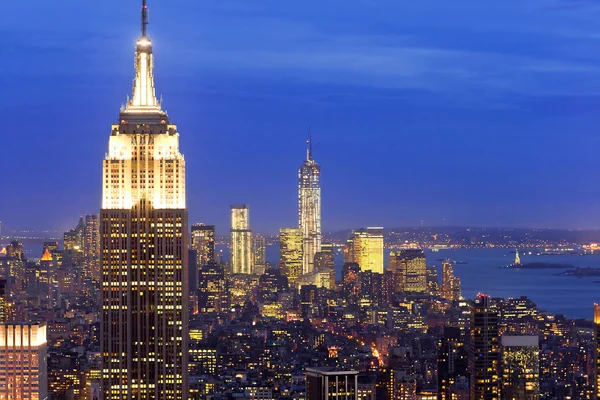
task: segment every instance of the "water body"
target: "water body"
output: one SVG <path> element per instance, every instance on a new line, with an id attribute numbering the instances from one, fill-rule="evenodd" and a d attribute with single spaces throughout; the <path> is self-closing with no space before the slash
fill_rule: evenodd
<path id="1" fill-rule="evenodd" d="M 493 297 L 505 297 L 503 298 L 526 296 L 533 300 L 540 309 L 556 314 L 563 314 L 570 318 L 584 318 L 591 319 L 593 315 L 593 303 L 600 303 L 600 284 L 593 281 L 600 281 L 600 277 L 585 277 L 581 278 L 555 275 L 564 271 L 561 269 L 514 269 L 498 268 L 514 263 L 515 254 L 509 249 L 450 249 L 437 252 L 426 251 L 427 263 L 438 267 L 438 277 L 441 281 L 441 263 L 438 259 L 446 258 L 457 261 L 464 261 L 468 264 L 456 264 L 454 268 L 455 274 L 461 278 L 463 297 L 473 298 L 479 293 L 484 293 Z M 572 265 L 576 267 L 587 267 L 600 268 L 600 256 L 584 256 L 568 255 L 544 256 L 530 255 L 522 249 L 520 253 L 522 263 L 540 262 Z M 280 255 L 278 246 L 267 246 L 267 260 L 276 266 Z M 342 253 L 336 253 L 336 267 L 339 279 L 343 258 Z M 386 250 L 385 261 L 390 251 Z"/>
<path id="2" fill-rule="evenodd" d="M 591 319 L 593 315 L 593 303 L 600 303 L 600 283 L 595 283 L 600 277 L 583 277 L 555 276 L 563 269 L 515 269 L 497 268 L 513 263 L 515 255 L 506 249 L 455 249 L 451 250 L 442 250 L 436 253 L 427 252 L 428 265 L 436 265 L 441 278 L 441 263 L 436 259 L 447 258 L 458 261 L 464 261 L 468 263 L 454 265 L 454 273 L 461 278 L 463 297 L 472 298 L 480 292 L 496 297 L 515 297 L 526 296 L 533 300 L 540 309 L 556 314 L 563 314 L 570 318 L 584 318 Z M 579 256 L 575 255 L 539 256 L 520 251 L 521 263 L 540 262 L 572 265 L 576 267 L 587 267 L 600 268 L 600 256 Z"/>

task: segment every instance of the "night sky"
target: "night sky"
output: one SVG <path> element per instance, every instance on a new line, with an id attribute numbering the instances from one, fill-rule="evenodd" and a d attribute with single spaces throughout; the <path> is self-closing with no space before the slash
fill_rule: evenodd
<path id="1" fill-rule="evenodd" d="M 297 225 L 297 171 L 305 155 L 304 141 L 310 125 L 317 145 L 313 155 L 322 168 L 324 230 L 377 226 L 460 225 L 520 227 L 599 228 L 600 218 L 600 6 L 591 1 L 516 0 L 408 1 L 386 0 L 317 1 L 245 0 L 232 1 L 150 0 L 150 35 L 154 42 L 157 93 L 181 133 L 181 149 L 187 161 L 187 193 L 190 222 L 216 223 L 219 234 L 228 231 L 230 203 L 249 203 L 253 229 L 265 233 L 276 233 L 279 227 Z M 80 214 L 99 212 L 101 193 L 101 167 L 112 125 L 131 90 L 135 42 L 139 34 L 139 0 L 107 0 L 15 1 L 3 1 L 0 16 L 0 115 L 2 122 L 0 156 L 0 218 L 8 228 L 65 229 L 75 225 Z"/>

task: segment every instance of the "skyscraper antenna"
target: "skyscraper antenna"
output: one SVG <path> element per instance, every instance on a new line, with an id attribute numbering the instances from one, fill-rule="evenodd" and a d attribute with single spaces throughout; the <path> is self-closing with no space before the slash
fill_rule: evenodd
<path id="1" fill-rule="evenodd" d="M 313 160 L 312 159 L 312 131 L 311 133 L 312 128 L 313 127 L 309 126 L 309 129 L 307 141 L 306 140 L 307 146 L 307 161 Z"/>
<path id="2" fill-rule="evenodd" d="M 142 37 L 146 37 L 147 31 L 147 26 L 149 22 L 148 13 L 147 3 L 146 0 L 143 0 L 142 3 L 141 27 L 142 31 Z"/>

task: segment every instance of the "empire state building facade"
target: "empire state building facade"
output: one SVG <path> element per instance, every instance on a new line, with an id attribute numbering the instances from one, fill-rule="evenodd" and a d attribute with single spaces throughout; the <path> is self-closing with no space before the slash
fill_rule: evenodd
<path id="1" fill-rule="evenodd" d="M 102 364 L 102 388 L 104 399 L 187 399 L 187 334 L 188 330 L 187 269 L 187 214 L 185 194 L 185 164 L 183 155 L 179 151 L 179 133 L 155 97 L 152 42 L 146 34 L 147 8 L 144 0 L 142 10 L 142 34 L 137 43 L 135 59 L 136 74 L 133 89 L 133 96 L 121 110 L 118 122 L 112 125 L 107 154 L 103 164 L 103 191 L 101 217 L 102 307 L 101 340 Z"/>
<path id="2" fill-rule="evenodd" d="M 302 261 L 303 263 L 302 274 L 311 274 L 314 270 L 314 257 L 316 253 L 321 251 L 321 244 L 322 240 L 321 231 L 321 197 L 320 174 L 320 166 L 312 159 L 312 141 L 310 135 L 307 144 L 307 157 L 299 171 L 299 227 L 302 232 L 302 244 L 303 252 Z"/>

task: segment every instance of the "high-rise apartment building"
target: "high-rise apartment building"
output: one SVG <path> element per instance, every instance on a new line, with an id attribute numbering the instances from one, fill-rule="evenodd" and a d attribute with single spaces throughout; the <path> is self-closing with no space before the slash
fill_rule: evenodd
<path id="1" fill-rule="evenodd" d="M 99 217 L 98 215 L 86 215 L 85 220 L 84 251 L 84 272 L 85 276 L 99 282 L 101 278 L 100 251 Z"/>
<path id="2" fill-rule="evenodd" d="M 0 400 L 48 400 L 47 385 L 47 349 L 46 324 L 12 323 L 0 323 Z"/>
<path id="3" fill-rule="evenodd" d="M 462 297 L 461 290 L 460 279 L 454 275 L 453 266 L 448 259 L 442 263 L 442 278 L 441 297 L 451 301 L 457 301 Z"/>
<path id="4" fill-rule="evenodd" d="M 196 253 L 196 263 L 198 268 L 208 264 L 212 264 L 216 262 L 215 257 L 215 225 L 206 225 L 201 223 L 199 224 L 194 224 L 191 228 L 191 238 L 190 243 L 191 247 Z"/>
<path id="5" fill-rule="evenodd" d="M 306 400 L 358 400 L 358 371 L 344 371 L 329 367 L 322 367 L 320 368 L 306 368 Z"/>
<path id="6" fill-rule="evenodd" d="M 302 230 L 298 228 L 280 228 L 280 269 L 284 275 L 288 278 L 288 282 L 289 286 L 294 288 L 302 272 L 303 242 Z"/>
<path id="7" fill-rule="evenodd" d="M 499 341 L 499 327 L 498 314 L 491 309 L 491 297 L 481 294 L 474 300 L 473 313 L 473 322 L 471 340 L 472 351 L 471 349 L 472 360 L 470 360 L 471 389 L 471 399 L 478 400 L 494 400 L 500 398 L 499 365 L 500 358 Z"/>
<path id="8" fill-rule="evenodd" d="M 250 227 L 249 216 L 249 209 L 247 205 L 231 205 L 231 244 L 230 248 L 231 254 L 231 270 L 233 274 L 253 274 L 252 234 Z"/>
<path id="9" fill-rule="evenodd" d="M 539 346 L 539 339 L 538 335 L 515 335 L 517 336 L 504 335 L 501 340 L 502 346 L 502 385 L 501 398 L 507 400 L 538 400 L 540 392 L 539 378 L 540 360 L 539 355 L 540 351 Z"/>
<path id="10" fill-rule="evenodd" d="M 185 187 L 185 160 L 179 149 L 179 133 L 155 95 L 153 45 L 146 32 L 148 11 L 144 0 L 142 10 L 142 32 L 136 46 L 133 96 L 121 110 L 118 121 L 112 125 L 107 154 L 103 164 L 103 192 L 100 222 L 102 277 L 102 302 L 101 340 L 103 396 L 105 400 L 126 399 L 187 399 L 187 376 L 188 304 L 187 281 L 188 232 Z"/>
<path id="11" fill-rule="evenodd" d="M 370 271 L 383 274 L 384 270 L 384 236 L 382 227 L 370 227 L 356 231 L 352 233 L 351 248 L 349 251 L 353 254 L 351 257 L 352 261 L 358 263 L 362 271 Z"/>
<path id="12" fill-rule="evenodd" d="M 253 250 L 254 256 L 254 269 L 256 274 L 261 275 L 265 273 L 266 267 L 266 241 L 265 237 L 261 235 L 255 236 L 253 241 L 254 251 Z"/>
<path id="13" fill-rule="evenodd" d="M 312 156 L 312 142 L 310 134 L 307 143 L 306 159 L 299 170 L 298 196 L 299 200 L 299 227 L 302 232 L 303 241 L 302 274 L 309 274 L 313 272 L 314 268 L 314 255 L 321 250 L 321 243 L 322 239 L 321 228 L 321 204 L 320 167 L 314 160 Z"/>

